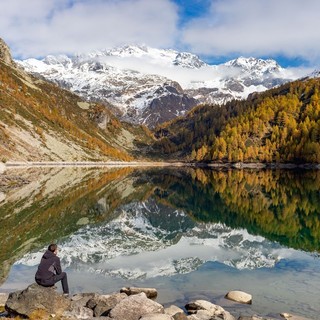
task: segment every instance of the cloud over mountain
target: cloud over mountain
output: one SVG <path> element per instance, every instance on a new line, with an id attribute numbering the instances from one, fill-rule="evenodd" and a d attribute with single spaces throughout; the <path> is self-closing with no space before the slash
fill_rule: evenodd
<path id="1" fill-rule="evenodd" d="M 176 24 L 178 19 L 177 6 L 169 0 L 154 1 L 142 0 L 131 0 L 109 1 L 95 0 L 85 1 L 81 0 L 71 1 L 60 0 L 54 1 L 29 0 L 29 1 L 13 0 L 0 5 L 0 29 L 3 37 L 11 46 L 15 55 L 20 57 L 41 56 L 58 53 L 71 53 L 101 48 L 128 43 L 147 43 L 159 46 L 173 46 L 177 31 Z"/>
<path id="2" fill-rule="evenodd" d="M 190 51 L 203 57 L 225 58 L 224 61 L 241 55 L 245 56 L 281 58 L 310 65 L 317 69 L 320 59 L 320 36 L 316 27 L 320 10 L 320 1 L 310 0 L 306 3 L 296 0 L 232 0 L 228 1 L 216 0 L 190 0 L 186 1 L 174 0 L 122 0 L 114 1 L 92 0 L 32 0 L 28 1 L 13 0 L 0 3 L 0 24 L 1 36 L 9 43 L 15 58 L 42 57 L 49 54 L 70 54 L 128 44 L 144 44 L 154 47 Z"/>

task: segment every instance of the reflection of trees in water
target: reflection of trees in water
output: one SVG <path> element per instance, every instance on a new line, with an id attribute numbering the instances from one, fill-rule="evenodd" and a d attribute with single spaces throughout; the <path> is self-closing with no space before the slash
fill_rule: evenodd
<path id="1" fill-rule="evenodd" d="M 221 222 L 233 228 L 246 228 L 250 233 L 257 234 L 291 247 L 320 252 L 320 171 L 271 171 L 237 170 L 221 171 L 194 169 L 154 169 L 140 171 L 126 168 L 103 171 L 98 174 L 95 170 L 87 171 L 83 176 L 68 174 L 70 182 L 61 189 L 52 191 L 48 195 L 46 188 L 50 186 L 51 172 L 46 178 L 37 177 L 38 188 L 11 202 L 7 201 L 0 208 L 0 241 L 2 248 L 0 255 L 0 284 L 6 277 L 12 264 L 25 253 L 33 249 L 39 249 L 50 242 L 57 241 L 79 229 L 83 223 L 95 223 L 113 219 L 116 208 L 134 201 L 146 201 L 152 196 L 163 205 L 157 221 L 166 218 L 166 207 L 183 210 L 196 220 L 206 222 Z"/>
<path id="2" fill-rule="evenodd" d="M 178 175 L 162 174 L 162 189 L 167 191 L 168 196 L 161 198 L 175 206 L 185 210 L 196 219 L 206 222 L 222 222 L 234 228 L 246 228 L 250 233 L 262 235 L 270 239 L 291 247 L 311 251 L 320 251 L 320 171 L 314 171 L 244 170 L 237 170 L 219 171 L 197 169 L 189 171 L 189 175 L 182 178 Z"/>
<path id="3" fill-rule="evenodd" d="M 2 246 L 0 253 L 0 283 L 5 280 L 12 264 L 24 254 L 33 249 L 39 249 L 50 243 L 58 241 L 62 238 L 74 232 L 82 226 L 81 219 L 92 223 L 106 220 L 119 205 L 132 200 L 130 197 L 124 199 L 118 186 L 119 181 L 123 184 L 127 176 L 132 172 L 132 168 L 123 168 L 104 171 L 85 169 L 59 168 L 57 172 L 51 170 L 45 173 L 38 172 L 38 183 L 34 189 L 30 186 L 29 192 L 25 193 L 23 197 L 11 202 L 9 200 L 0 207 L 0 242 Z M 53 187 L 56 175 L 63 173 L 71 179 L 61 188 L 57 189 Z M 51 190 L 47 195 L 47 187 Z M 129 178 L 127 183 L 131 183 Z"/>

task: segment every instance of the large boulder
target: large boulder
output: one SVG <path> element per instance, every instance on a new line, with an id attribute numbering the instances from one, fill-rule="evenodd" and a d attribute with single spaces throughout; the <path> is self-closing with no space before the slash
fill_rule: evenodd
<path id="1" fill-rule="evenodd" d="M 156 289 L 154 288 L 147 288 L 129 287 L 125 287 L 121 289 L 120 292 L 123 293 L 127 294 L 128 296 L 141 293 L 143 292 L 146 294 L 147 298 L 151 299 L 155 299 L 156 298 L 158 294 Z"/>
<path id="2" fill-rule="evenodd" d="M 95 317 L 103 316 L 107 316 L 111 310 L 112 309 L 122 300 L 128 297 L 125 293 L 114 293 L 116 294 L 106 295 L 96 295 L 89 300 L 85 306 L 91 309 L 92 309 Z"/>
<path id="3" fill-rule="evenodd" d="M 252 304 L 252 295 L 249 294 L 242 291 L 231 291 L 226 294 L 225 298 L 230 300 L 245 304 Z"/>
<path id="4" fill-rule="evenodd" d="M 150 299 L 148 299 L 145 293 L 142 293 L 130 296 L 120 301 L 109 313 L 109 318 L 116 320 L 138 320 L 144 315 L 152 313 L 164 313 L 164 307 L 160 304 Z"/>
<path id="5" fill-rule="evenodd" d="M 26 290 L 17 291 L 10 293 L 7 301 L 5 307 L 9 314 L 18 315 L 29 317 L 34 313 L 39 311 L 43 311 L 48 314 L 53 314 L 60 315 L 64 312 L 70 308 L 71 302 L 69 298 L 67 298 L 55 291 L 54 287 L 42 287 L 35 283 L 24 289 Z"/>
<path id="6" fill-rule="evenodd" d="M 228 320 L 235 320 L 235 319 L 229 312 L 225 311 L 222 307 L 205 300 L 196 300 L 189 303 L 185 306 L 189 314 L 191 314 L 190 319 L 199 320 L 219 319 Z"/>

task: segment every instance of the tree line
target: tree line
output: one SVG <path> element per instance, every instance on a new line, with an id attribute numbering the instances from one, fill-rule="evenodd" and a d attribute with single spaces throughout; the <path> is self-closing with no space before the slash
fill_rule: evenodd
<path id="1" fill-rule="evenodd" d="M 192 110 L 185 118 L 176 119 L 157 128 L 156 135 L 158 139 L 156 146 L 161 152 L 175 156 L 184 156 L 187 160 L 202 161 L 257 162 L 311 162 L 316 163 L 320 162 L 320 101 L 319 97 L 320 85 L 320 78 L 292 82 L 260 94 L 253 94 L 243 101 L 233 101 L 221 106 L 213 105 L 201 105 Z"/>

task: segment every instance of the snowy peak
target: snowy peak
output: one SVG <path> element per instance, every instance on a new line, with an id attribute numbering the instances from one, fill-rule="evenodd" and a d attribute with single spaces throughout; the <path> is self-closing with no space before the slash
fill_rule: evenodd
<path id="1" fill-rule="evenodd" d="M 59 65 L 66 66 L 71 64 L 72 62 L 70 58 L 68 56 L 64 55 L 59 55 L 55 56 L 51 55 L 49 55 L 43 59 L 43 62 L 48 65 Z"/>
<path id="2" fill-rule="evenodd" d="M 122 57 L 130 57 L 134 56 L 136 57 L 140 57 L 149 53 L 149 49 L 147 46 L 141 45 L 142 46 L 136 45 L 125 45 L 127 46 L 117 47 L 116 48 L 109 50 L 105 50 L 105 55 L 115 56 Z"/>
<path id="3" fill-rule="evenodd" d="M 118 47 L 108 50 L 96 51 L 91 53 L 86 57 L 91 59 L 96 58 L 109 57 L 128 58 L 132 58 L 144 60 L 155 63 L 155 64 L 161 62 L 161 64 L 169 66 L 178 66 L 186 68 L 196 69 L 206 65 L 199 57 L 193 54 L 185 52 L 179 52 L 174 50 L 168 49 L 158 49 L 149 47 L 142 45 L 128 45 L 126 46 Z M 78 57 L 84 57 L 86 56 L 80 55 Z"/>
<path id="4" fill-rule="evenodd" d="M 39 74 L 51 81 L 80 95 L 88 100 L 101 102 L 112 106 L 118 116 L 127 121 L 146 125 L 151 128 L 160 123 L 171 120 L 186 113 L 196 105 L 201 103 L 216 104 L 221 104 L 234 99 L 243 99 L 253 92 L 260 92 L 296 78 L 278 65 L 276 61 L 242 57 L 219 65 L 208 65 L 192 53 L 152 48 L 145 46 L 130 45 L 111 49 L 96 51 L 86 54 L 78 54 L 72 57 L 62 56 L 49 56 L 42 60 L 30 59 L 18 62 L 29 72 Z M 167 90 L 167 84 L 180 90 Z"/>
<path id="5" fill-rule="evenodd" d="M 87 54 L 77 54 L 70 58 L 65 55 L 56 55 L 58 56 L 49 55 L 42 60 L 42 62 L 49 66 L 56 66 L 61 65 L 66 67 L 72 65 L 76 67 L 80 64 L 98 62 L 105 65 L 114 63 L 114 60 L 110 60 L 110 58 L 118 58 L 124 60 L 129 59 L 133 59 L 131 69 L 135 68 L 135 62 L 140 60 L 146 63 L 159 64 L 169 67 L 179 67 L 193 69 L 198 69 L 208 64 L 202 61 L 199 57 L 193 54 L 185 52 L 180 52 L 173 50 L 156 49 L 145 46 L 122 46 L 124 47 L 119 47 L 109 50 L 94 51 Z M 28 59 L 23 62 L 30 62 L 35 59 Z M 126 63 L 125 66 L 129 66 Z"/>
<path id="6" fill-rule="evenodd" d="M 180 66 L 188 68 L 193 68 L 198 69 L 206 65 L 202 60 L 200 60 L 198 56 L 189 53 L 183 52 L 177 54 L 173 62 L 174 65 Z"/>
<path id="7" fill-rule="evenodd" d="M 251 57 L 247 58 L 243 57 L 239 57 L 239 58 L 229 61 L 225 64 L 226 66 L 231 67 L 241 68 L 242 70 L 249 71 L 259 72 L 264 73 L 274 73 L 283 70 L 278 63 L 274 60 L 270 59 L 264 60 Z"/>

